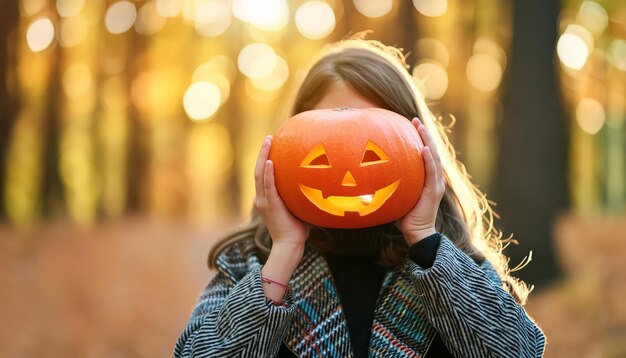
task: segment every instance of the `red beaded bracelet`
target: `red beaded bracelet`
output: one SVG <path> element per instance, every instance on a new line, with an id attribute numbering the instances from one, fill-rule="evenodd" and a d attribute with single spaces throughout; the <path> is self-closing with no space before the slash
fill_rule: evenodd
<path id="1" fill-rule="evenodd" d="M 274 280 L 268 278 L 263 276 L 261 276 L 262 283 L 263 282 L 270 284 L 275 284 L 280 286 L 286 289 L 290 289 L 290 286 Z"/>

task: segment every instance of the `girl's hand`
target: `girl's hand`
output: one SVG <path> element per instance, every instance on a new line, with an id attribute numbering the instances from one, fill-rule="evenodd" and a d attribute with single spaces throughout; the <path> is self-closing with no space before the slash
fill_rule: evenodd
<path id="1" fill-rule="evenodd" d="M 257 160 L 254 174 L 255 180 L 256 194 L 254 200 L 254 207 L 259 213 L 263 219 L 271 236 L 274 248 L 278 245 L 285 244 L 285 246 L 303 246 L 308 236 L 308 227 L 293 216 L 287 209 L 279 195 L 275 185 L 274 169 L 272 160 L 268 160 L 271 145 L 272 137 L 268 135 L 264 141 Z"/>
<path id="2" fill-rule="evenodd" d="M 272 161 L 268 160 L 272 137 L 268 135 L 264 141 L 258 157 L 254 173 L 256 192 L 254 200 L 254 207 L 262 217 L 267 227 L 272 240 L 272 247 L 261 273 L 263 277 L 283 284 L 272 284 L 267 281 L 263 281 L 263 289 L 266 297 L 278 304 L 283 300 L 287 290 L 286 286 L 304 253 L 304 245 L 309 233 L 308 227 L 294 217 L 287 209 L 279 195 L 275 185 L 274 169 Z"/>
<path id="3" fill-rule="evenodd" d="M 409 246 L 435 233 L 436 233 L 435 224 L 439 205 L 445 192 L 445 181 L 443 169 L 435 143 L 424 125 L 420 123 L 418 119 L 415 118 L 411 121 L 416 128 L 425 146 L 422 151 L 422 155 L 425 165 L 425 183 L 420 197 L 414 208 L 403 218 L 399 220 L 396 224 L 401 231 Z"/>

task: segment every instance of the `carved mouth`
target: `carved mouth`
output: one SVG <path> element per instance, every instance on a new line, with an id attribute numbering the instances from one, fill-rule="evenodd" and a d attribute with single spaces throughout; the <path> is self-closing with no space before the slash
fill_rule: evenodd
<path id="1" fill-rule="evenodd" d="M 356 212 L 361 216 L 367 215 L 376 211 L 388 200 L 398 187 L 400 180 L 393 183 L 374 192 L 374 194 L 368 194 L 357 196 L 324 196 L 321 190 L 312 188 L 301 184 L 299 186 L 302 192 L 308 200 L 321 210 L 335 216 L 345 216 L 345 212 Z"/>

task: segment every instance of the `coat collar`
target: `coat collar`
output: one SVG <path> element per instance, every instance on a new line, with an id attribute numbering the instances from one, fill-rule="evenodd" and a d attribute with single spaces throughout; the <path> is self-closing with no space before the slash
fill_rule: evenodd
<path id="1" fill-rule="evenodd" d="M 314 250 L 307 249 L 300 264 L 294 273 L 290 282 L 296 309 L 296 313 L 284 339 L 285 344 L 296 354 L 301 357 L 353 357 L 347 324 L 329 267 L 324 257 Z M 406 268 L 404 266 L 390 270 L 386 273 L 376 307 L 370 341 L 369 356 L 409 356 L 418 357 L 422 355 L 435 332 L 434 328 L 428 323 L 424 309 Z"/>

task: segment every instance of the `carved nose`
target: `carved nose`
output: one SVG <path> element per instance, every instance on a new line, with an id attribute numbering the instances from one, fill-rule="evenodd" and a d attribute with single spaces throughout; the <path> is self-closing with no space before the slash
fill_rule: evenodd
<path id="1" fill-rule="evenodd" d="M 342 181 L 342 186 L 357 186 L 356 181 L 348 169 Z"/>

